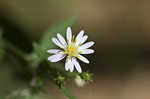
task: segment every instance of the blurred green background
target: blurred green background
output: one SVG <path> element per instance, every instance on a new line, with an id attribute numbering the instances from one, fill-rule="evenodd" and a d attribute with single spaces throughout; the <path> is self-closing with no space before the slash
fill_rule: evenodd
<path id="1" fill-rule="evenodd" d="M 78 26 L 72 29 L 75 34 L 83 28 L 89 36 L 89 40 L 92 40 L 96 42 L 94 47 L 95 51 L 95 55 L 89 55 L 88 57 L 91 62 L 92 63 L 88 65 L 82 64 L 82 68 L 88 68 L 90 72 L 94 73 L 94 79 L 93 83 L 89 85 L 84 88 L 76 88 L 75 85 L 71 84 L 68 85 L 78 99 L 146 99 L 150 98 L 149 92 L 150 92 L 150 32 L 150 15 L 149 11 L 150 7 L 150 1 L 146 0 L 67 0 L 63 1 L 59 0 L 29 0 L 31 1 L 23 0 L 0 0 L 0 23 L 6 33 L 3 35 L 7 38 L 13 43 L 26 52 L 30 52 L 32 49 L 32 41 L 38 41 L 43 34 L 47 29 L 60 21 L 64 20 L 72 16 L 78 16 Z M 4 89 L 0 93 L 7 93 L 3 91 L 8 87 L 6 83 L 12 81 L 12 85 L 17 85 L 18 88 L 20 84 L 16 83 L 16 80 L 12 79 L 12 70 L 5 69 L 10 67 L 7 61 L 5 66 L 1 66 L 0 76 L 1 80 L 0 89 Z M 52 86 L 47 85 L 51 90 L 47 89 L 49 93 L 57 97 L 56 99 L 62 99 L 61 95 L 55 86 L 51 85 Z M 16 66 L 15 62 L 13 60 L 13 65 Z M 20 68 L 16 67 L 19 72 Z"/>

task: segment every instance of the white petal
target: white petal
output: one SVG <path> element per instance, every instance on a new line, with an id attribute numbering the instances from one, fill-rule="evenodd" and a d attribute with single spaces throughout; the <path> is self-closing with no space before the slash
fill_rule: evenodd
<path id="1" fill-rule="evenodd" d="M 82 45 L 88 38 L 88 36 L 86 35 L 84 36 L 83 37 L 81 43 Z"/>
<path id="2" fill-rule="evenodd" d="M 51 49 L 47 51 L 48 53 L 53 54 L 60 52 L 62 52 L 62 50 L 56 49 Z"/>
<path id="3" fill-rule="evenodd" d="M 88 59 L 81 55 L 80 54 L 78 58 L 82 61 L 86 63 L 89 63 Z"/>
<path id="4" fill-rule="evenodd" d="M 72 59 L 73 58 L 69 59 L 67 57 L 65 67 L 66 71 L 70 70 L 70 72 L 73 72 L 74 68 L 74 65 L 72 61 Z"/>
<path id="5" fill-rule="evenodd" d="M 66 59 L 65 68 L 66 72 L 67 71 L 69 70 L 69 61 L 71 60 Z"/>
<path id="6" fill-rule="evenodd" d="M 65 46 L 66 48 L 67 44 L 64 38 L 61 34 L 60 35 L 58 32 L 57 37 L 61 43 L 61 45 L 62 43 L 64 47 Z"/>
<path id="7" fill-rule="evenodd" d="M 73 72 L 74 70 L 74 65 L 75 64 L 71 63 L 73 65 L 70 65 L 70 72 Z"/>
<path id="8" fill-rule="evenodd" d="M 76 45 L 80 44 L 80 43 L 82 40 L 83 34 L 84 36 L 84 31 L 82 29 L 77 36 L 75 42 L 76 40 Z"/>
<path id="9" fill-rule="evenodd" d="M 81 55 L 82 54 L 90 54 L 94 53 L 94 50 L 90 49 L 83 49 L 79 51 Z"/>
<path id="10" fill-rule="evenodd" d="M 68 27 L 67 30 L 67 41 L 70 45 L 71 44 L 72 38 L 72 32 L 70 27 Z"/>
<path id="11" fill-rule="evenodd" d="M 75 67 L 80 74 L 82 72 L 79 62 L 75 59 L 77 58 L 73 58 L 73 62 Z"/>
<path id="12" fill-rule="evenodd" d="M 53 56 L 48 57 L 48 60 L 51 62 L 57 62 L 63 59 L 65 56 L 59 53 L 60 54 L 51 55 Z"/>
<path id="13" fill-rule="evenodd" d="M 70 61 L 71 59 L 69 70 L 70 68 L 70 72 L 73 72 L 74 68 L 74 65 L 71 57 Z"/>
<path id="14" fill-rule="evenodd" d="M 82 38 L 84 34 L 84 30 L 81 30 L 78 35 L 77 34 L 76 40 L 78 40 Z"/>
<path id="15" fill-rule="evenodd" d="M 85 49 L 89 48 L 95 44 L 93 43 L 95 42 L 91 41 L 89 42 L 88 42 L 82 45 L 78 48 L 79 50 L 84 49 Z"/>
<path id="16" fill-rule="evenodd" d="M 60 48 L 64 48 L 64 47 L 56 38 L 52 38 L 53 43 L 60 47 Z"/>

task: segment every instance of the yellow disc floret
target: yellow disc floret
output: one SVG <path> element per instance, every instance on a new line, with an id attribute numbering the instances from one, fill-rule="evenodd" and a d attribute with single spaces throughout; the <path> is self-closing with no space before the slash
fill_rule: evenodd
<path id="1" fill-rule="evenodd" d="M 65 49 L 66 54 L 68 54 L 70 56 L 76 56 L 77 54 L 77 49 L 74 44 L 72 45 L 68 45 L 66 51 Z"/>
<path id="2" fill-rule="evenodd" d="M 73 57 L 78 57 L 78 46 L 75 45 L 76 42 L 74 40 L 74 35 L 71 43 L 70 45 L 69 42 L 67 46 L 65 50 L 64 48 L 64 54 L 68 55 L 68 58 Z M 67 39 L 67 41 L 68 41 L 68 40 Z"/>

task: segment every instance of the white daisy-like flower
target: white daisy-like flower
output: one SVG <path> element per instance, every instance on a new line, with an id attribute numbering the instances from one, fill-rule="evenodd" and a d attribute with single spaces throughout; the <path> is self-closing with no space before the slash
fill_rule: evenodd
<path id="1" fill-rule="evenodd" d="M 53 43 L 59 47 L 61 48 L 59 49 L 51 49 L 47 51 L 48 53 L 53 54 L 55 54 L 49 57 L 48 56 L 48 60 L 51 62 L 57 62 L 65 58 L 66 56 L 65 70 L 68 71 L 73 72 L 74 68 L 75 67 L 78 72 L 81 73 L 82 71 L 82 70 L 78 61 L 77 62 L 77 58 L 82 61 L 88 64 L 89 62 L 89 60 L 83 56 L 81 55 L 84 54 L 89 54 L 94 53 L 94 50 L 90 49 L 89 48 L 94 45 L 94 42 L 92 41 L 85 43 L 85 42 L 88 38 L 88 36 L 86 35 L 84 35 L 84 31 L 82 29 L 76 37 L 75 39 L 75 36 L 72 36 L 72 32 L 70 27 L 68 27 L 67 30 L 66 36 L 67 42 L 64 38 L 60 33 L 57 33 L 57 38 L 53 37 L 52 39 Z"/>

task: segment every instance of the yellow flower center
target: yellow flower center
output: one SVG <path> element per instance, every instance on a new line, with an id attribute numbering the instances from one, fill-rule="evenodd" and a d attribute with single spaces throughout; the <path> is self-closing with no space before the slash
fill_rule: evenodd
<path id="1" fill-rule="evenodd" d="M 73 35 L 72 42 L 70 45 L 69 42 L 66 49 L 64 49 L 64 54 L 69 55 L 66 57 L 71 58 L 73 56 L 74 57 L 78 57 L 78 52 L 77 48 L 78 50 L 78 46 L 75 45 L 76 41 L 74 41 L 74 37 Z M 67 39 L 67 41 L 68 41 L 68 40 Z"/>
<path id="2" fill-rule="evenodd" d="M 77 54 L 77 47 L 76 49 L 75 44 L 71 44 L 73 45 L 68 45 L 65 51 L 65 53 L 69 56 L 75 56 L 76 58 Z"/>

